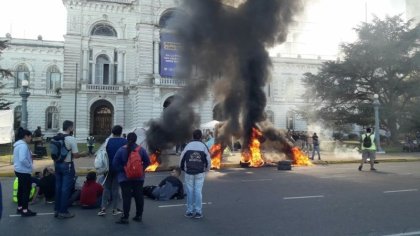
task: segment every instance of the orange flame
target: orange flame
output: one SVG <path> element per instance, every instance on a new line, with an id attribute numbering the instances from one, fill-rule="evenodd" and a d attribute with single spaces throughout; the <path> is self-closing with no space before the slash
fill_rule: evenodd
<path id="1" fill-rule="evenodd" d="M 242 152 L 242 156 L 241 163 L 249 163 L 249 167 L 260 167 L 264 165 L 264 161 L 262 158 L 262 156 L 260 148 L 261 144 L 259 140 L 262 136 L 262 135 L 261 131 L 255 128 L 252 128 L 252 133 L 250 138 L 249 147 L 248 145 L 249 150 Z"/>
<path id="2" fill-rule="evenodd" d="M 221 165 L 222 153 L 222 145 L 220 144 L 213 144 L 210 150 L 211 158 L 211 168 L 218 169 L 220 169 Z"/>
<path id="3" fill-rule="evenodd" d="M 157 151 L 152 154 L 151 154 L 150 158 L 151 164 L 147 167 L 145 171 L 148 172 L 152 172 L 156 171 L 157 167 L 161 164 L 158 162 L 158 158 L 159 152 Z"/>
<path id="4" fill-rule="evenodd" d="M 304 153 L 297 147 L 293 147 L 291 150 L 293 155 L 293 164 L 299 166 L 311 166 L 312 164 L 312 162 L 310 161 L 308 156 Z"/>

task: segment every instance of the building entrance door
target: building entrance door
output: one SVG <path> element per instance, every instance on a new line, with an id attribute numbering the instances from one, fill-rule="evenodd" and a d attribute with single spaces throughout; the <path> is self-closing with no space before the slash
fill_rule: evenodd
<path id="1" fill-rule="evenodd" d="M 102 100 L 94 103 L 91 108 L 91 133 L 96 136 L 102 136 L 106 137 L 110 135 L 113 123 L 113 110 L 112 103 L 111 105 L 108 101 Z"/>

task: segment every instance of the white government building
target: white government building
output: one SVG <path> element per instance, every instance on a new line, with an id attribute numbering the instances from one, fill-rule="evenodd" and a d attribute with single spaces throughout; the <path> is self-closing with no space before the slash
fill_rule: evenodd
<path id="1" fill-rule="evenodd" d="M 164 41 L 166 23 L 176 9 L 177 5 L 175 0 L 63 0 L 67 13 L 67 30 L 63 41 L 46 41 L 40 36 L 36 39 L 18 39 L 9 34 L 0 40 L 9 40 L 9 46 L 0 57 L 0 67 L 12 70 L 17 78 L 3 79 L 7 86 L 3 91 L 9 93 L 4 97 L 14 102 L 12 106 L 15 114 L 15 127 L 19 126 L 21 117 L 21 100 L 20 93 L 22 80 L 27 79 L 29 83 L 28 114 L 28 129 L 35 130 L 38 125 L 47 136 L 51 136 L 61 129 L 62 120 L 74 120 L 76 124 L 76 137 L 82 140 L 90 133 L 94 135 L 108 135 L 113 125 L 120 124 L 127 130 L 145 126 L 150 119 L 160 117 L 162 111 L 170 102 L 172 98 L 185 82 L 171 77 L 170 69 L 166 67 L 164 53 L 161 48 Z M 334 59 L 338 56 L 327 56 L 297 54 L 295 48 L 301 31 L 307 26 L 304 21 L 298 22 L 291 29 L 289 37 L 277 56 L 273 58 L 272 78 L 266 89 L 268 100 L 266 111 L 269 118 L 277 128 L 287 128 L 297 130 L 307 130 L 306 122 L 295 116 L 292 111 L 297 106 L 303 103 L 301 96 L 304 90 L 300 80 L 303 74 L 307 72 L 315 73 L 324 59 Z M 214 119 L 213 109 L 217 105 L 210 95 L 210 99 L 197 106 L 203 124 Z"/>

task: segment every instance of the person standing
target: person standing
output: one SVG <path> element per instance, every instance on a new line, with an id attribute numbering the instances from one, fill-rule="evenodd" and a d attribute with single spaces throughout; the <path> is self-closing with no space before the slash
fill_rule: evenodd
<path id="1" fill-rule="evenodd" d="M 63 123 L 63 133 L 58 135 L 64 135 L 64 142 L 65 148 L 69 151 L 63 161 L 54 161 L 56 185 L 55 186 L 55 212 L 54 216 L 59 219 L 65 219 L 74 217 L 74 214 L 68 211 L 68 203 L 74 187 L 75 181 L 75 167 L 73 162 L 74 158 L 79 158 L 86 155 L 83 153 L 79 153 L 76 139 L 72 136 L 74 129 L 72 121 L 66 120 Z"/>
<path id="2" fill-rule="evenodd" d="M 181 154 L 181 158 L 180 165 L 181 170 L 185 172 L 185 180 L 187 199 L 187 208 L 185 216 L 189 218 L 194 218 L 198 219 L 203 217 L 202 206 L 202 190 L 205 178 L 205 172 L 209 171 L 211 167 L 211 161 L 209 151 L 206 145 L 200 141 L 202 137 L 202 132 L 198 129 L 193 132 L 193 141 L 188 143 Z"/>
<path id="3" fill-rule="evenodd" d="M 93 148 L 94 150 L 95 142 L 95 137 L 91 134 L 87 137 L 86 142 L 87 140 L 88 153 L 90 156 L 94 155 Z"/>
<path id="4" fill-rule="evenodd" d="M 113 160 L 113 165 L 117 173 L 117 177 L 122 191 L 123 205 L 123 214 L 119 221 L 115 223 L 122 224 L 128 224 L 129 214 L 131 206 L 131 199 L 133 196 L 135 201 L 136 207 L 136 214 L 133 220 L 138 222 L 142 221 L 143 210 L 144 204 L 143 187 L 145 175 L 144 174 L 146 168 L 150 165 L 150 161 L 147 153 L 145 149 L 140 146 L 136 144 L 137 139 L 137 135 L 134 133 L 128 133 L 127 138 L 128 144 L 118 149 Z M 129 159 L 133 158 L 137 155 L 137 158 L 141 158 L 140 162 L 143 169 L 138 171 L 138 177 L 130 178 L 127 174 L 125 169 L 129 167 Z M 138 154 L 133 154 L 132 152 L 137 152 Z"/>
<path id="5" fill-rule="evenodd" d="M 98 213 L 98 216 L 102 216 L 106 215 L 106 208 L 108 205 L 112 205 L 112 215 L 118 215 L 122 213 L 122 212 L 118 207 L 121 198 L 119 190 L 120 188 L 117 177 L 117 173 L 113 164 L 113 160 L 116 153 L 121 147 L 127 144 L 127 140 L 121 137 L 122 132 L 123 128 L 119 125 L 115 125 L 112 129 L 112 137 L 106 140 L 105 148 L 107 153 L 109 164 L 109 170 L 106 175 L 106 179 L 104 185 L 104 191 L 102 197 L 101 209 Z"/>
<path id="6" fill-rule="evenodd" d="M 362 170 L 364 162 L 369 158 L 370 160 L 370 166 L 371 166 L 370 170 L 375 171 L 374 164 L 376 157 L 376 153 L 375 136 L 371 128 L 367 128 L 365 134 L 362 134 L 361 139 L 361 140 L 362 160 L 358 169 L 360 171 Z"/>
<path id="7" fill-rule="evenodd" d="M 321 160 L 320 153 L 320 143 L 319 138 L 315 132 L 312 137 L 313 149 L 312 154 L 312 158 L 310 159 L 314 160 L 315 152 L 317 152 L 318 158 L 318 160 Z"/>
<path id="8" fill-rule="evenodd" d="M 36 216 L 37 213 L 32 211 L 28 209 L 28 205 L 30 196 L 31 186 L 31 176 L 33 169 L 33 164 L 32 155 L 28 144 L 32 141 L 32 133 L 29 131 L 20 127 L 18 130 L 16 137 L 17 142 L 14 143 L 13 158 L 14 168 L 15 174 L 18 180 L 17 199 L 18 203 L 17 214 L 21 214 L 22 217 Z"/>

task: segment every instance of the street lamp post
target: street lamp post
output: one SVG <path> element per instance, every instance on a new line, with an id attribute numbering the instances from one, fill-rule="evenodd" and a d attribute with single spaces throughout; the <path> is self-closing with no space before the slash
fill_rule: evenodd
<path id="1" fill-rule="evenodd" d="M 29 84 L 28 80 L 24 79 L 23 81 L 22 79 L 22 88 L 19 94 L 22 98 L 22 102 L 21 117 L 21 127 L 25 129 L 27 129 L 28 121 L 27 101 L 30 94 L 30 92 L 28 92 L 28 88 Z"/>
<path id="2" fill-rule="evenodd" d="M 375 136 L 377 151 L 377 153 L 385 153 L 383 149 L 381 148 L 380 143 L 380 136 L 379 119 L 379 109 L 380 103 L 378 98 L 379 98 L 378 94 L 374 94 L 374 98 L 373 102 L 375 117 L 375 133 L 374 131 Z"/>

